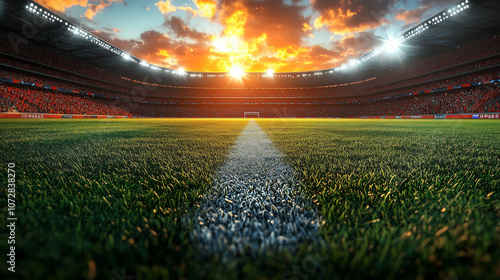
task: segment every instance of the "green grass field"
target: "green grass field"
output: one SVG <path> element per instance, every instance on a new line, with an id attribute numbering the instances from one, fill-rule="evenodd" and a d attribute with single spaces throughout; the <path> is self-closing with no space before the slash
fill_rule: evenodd
<path id="1" fill-rule="evenodd" d="M 125 120 L 1 120 L 1 155 L 3 186 L 7 184 L 7 163 L 16 163 L 16 273 L 7 272 L 7 262 L 0 262 L 1 279 L 125 279 L 124 274 L 139 279 L 217 278 L 226 279 L 335 279 L 372 278 L 445 279 L 468 278 L 493 279 L 500 276 L 500 124 L 496 121 L 482 120 L 261 120 L 257 121 L 298 172 L 305 193 L 312 198 L 324 222 L 320 229 L 322 239 L 314 244 L 303 244 L 297 252 L 267 252 L 257 259 L 243 258 L 226 261 L 215 258 L 208 262 L 198 261 L 194 245 L 189 243 L 190 225 L 182 222 L 181 218 L 193 212 L 200 196 L 211 188 L 215 173 L 248 120 Z M 7 221 L 7 189 L 2 187 L 0 193 L 0 220 Z M 0 251 L 4 256 L 9 252 L 6 238 L 1 238 Z"/>

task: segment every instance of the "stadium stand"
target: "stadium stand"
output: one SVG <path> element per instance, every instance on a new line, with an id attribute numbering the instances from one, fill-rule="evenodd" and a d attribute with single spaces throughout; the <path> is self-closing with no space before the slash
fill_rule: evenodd
<path id="1" fill-rule="evenodd" d="M 65 94 L 56 93 L 49 90 L 44 90 L 33 88 L 1 85 L 0 90 L 2 101 L 2 110 L 9 111 L 33 113 L 66 114 L 101 115 L 128 115 L 122 108 L 114 106 L 112 102 L 97 99 L 93 98 L 76 96 Z"/>
<path id="2" fill-rule="evenodd" d="M 116 67 L 105 67 L 34 41 L 23 40 L 23 44 L 11 44 L 7 33 L 1 32 L 0 37 L 0 107 L 3 112 L 18 112 L 64 114 L 114 115 L 156 117 L 243 117 L 244 112 L 252 111 L 259 112 L 261 117 L 349 117 L 500 112 L 500 91 L 498 85 L 500 77 L 500 35 L 485 34 L 446 50 L 440 49 L 372 73 L 371 70 L 340 71 L 325 82 L 309 72 L 276 74 L 275 81 L 254 82 L 240 86 L 221 86 L 225 78 L 217 74 L 197 73 L 198 80 L 162 78 L 164 74 L 152 74 L 135 70 L 121 71 Z M 296 86 L 302 82 L 305 86 Z"/>
<path id="3" fill-rule="evenodd" d="M 4 59 L 9 59 L 10 62 L 20 63 L 24 62 L 23 65 L 39 69 L 45 68 L 44 72 L 48 69 L 53 69 L 56 73 L 61 74 L 65 77 L 69 73 L 83 77 L 90 77 L 102 82 L 112 83 L 120 85 L 125 82 L 120 77 L 110 72 L 95 66 L 88 62 L 72 58 L 71 56 L 62 54 L 48 48 L 39 46 L 28 41 L 23 44 L 14 45 L 9 41 L 5 32 L 0 34 L 0 56 Z"/>

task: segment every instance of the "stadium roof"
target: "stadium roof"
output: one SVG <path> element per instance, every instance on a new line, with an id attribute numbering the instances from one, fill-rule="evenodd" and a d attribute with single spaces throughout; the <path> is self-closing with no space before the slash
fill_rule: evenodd
<path id="1" fill-rule="evenodd" d="M 432 53 L 454 48 L 458 45 L 483 37 L 498 33 L 500 29 L 500 0 L 465 0 L 457 2 L 451 9 L 447 9 L 424 21 L 395 38 L 404 40 L 399 49 L 399 59 L 387 52 L 375 50 L 348 65 L 340 68 L 306 72 L 275 73 L 281 77 L 295 78 L 293 82 L 287 81 L 292 86 L 321 86 L 333 84 L 335 79 L 356 81 L 375 76 L 391 67 L 395 63 L 403 63 L 412 59 L 426 56 Z M 204 86 L 203 77 L 229 74 L 227 73 L 199 72 L 189 72 L 181 75 L 176 71 L 152 66 L 132 56 L 83 30 L 71 23 L 64 20 L 54 13 L 38 5 L 36 10 L 32 9 L 33 1 L 1 1 L 0 6 L 0 29 L 9 34 L 9 40 L 14 44 L 19 44 L 21 38 L 25 38 L 58 51 L 94 63 L 108 70 L 118 70 L 131 78 L 141 79 L 145 72 L 157 72 L 162 74 L 161 83 L 182 86 Z M 267 73 L 246 73 L 259 79 Z M 356 67 L 363 70 L 349 70 L 359 63 Z"/>

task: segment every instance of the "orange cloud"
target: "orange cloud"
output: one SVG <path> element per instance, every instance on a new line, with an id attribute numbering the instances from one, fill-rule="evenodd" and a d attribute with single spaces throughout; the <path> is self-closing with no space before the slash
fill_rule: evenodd
<path id="1" fill-rule="evenodd" d="M 165 29 L 144 31 L 139 38 L 130 40 L 122 39 L 118 36 L 121 30 L 111 27 L 92 32 L 110 43 L 152 64 L 175 69 L 180 66 L 189 71 L 227 71 L 234 65 L 240 65 L 247 71 L 263 72 L 270 68 L 277 72 L 306 71 L 331 68 L 371 50 L 376 43 L 371 29 L 378 27 L 386 22 L 385 17 L 392 8 L 396 0 L 379 0 L 375 1 L 357 0 L 310 0 L 310 6 L 301 5 L 302 1 L 287 1 L 263 0 L 193 0 L 194 6 L 175 6 L 172 0 L 156 0 L 155 6 L 166 16 L 161 28 Z M 44 5 L 53 10 L 62 11 L 72 6 L 79 5 L 86 8 L 84 16 L 90 19 L 114 2 L 121 2 L 126 0 L 38 0 Z M 182 9 L 194 16 L 205 18 L 224 27 L 219 34 L 209 34 L 199 30 L 188 22 L 191 16 L 183 13 L 179 16 L 169 14 Z M 309 37 L 314 37 L 314 28 L 330 30 L 334 34 L 345 34 L 343 39 L 334 41 L 337 36 L 332 36 L 330 41 L 321 46 L 305 45 Z M 414 21 L 420 16 L 419 11 L 399 11 L 395 18 L 406 23 Z M 316 18 L 306 17 L 304 11 L 311 6 Z M 431 0 L 420 0 L 424 3 Z"/>
<path id="2" fill-rule="evenodd" d="M 308 23 L 303 23 L 303 26 L 302 31 L 307 32 L 313 29 L 312 28 Z"/>
<path id="3" fill-rule="evenodd" d="M 153 31 L 149 31 L 142 34 L 140 43 L 135 43 L 130 53 L 153 64 L 175 69 L 180 66 L 189 71 L 225 72 L 235 65 L 241 66 L 247 72 L 264 72 L 270 68 L 277 72 L 292 71 L 302 71 L 324 69 L 332 67 L 338 58 L 339 53 L 317 46 L 310 47 L 298 46 L 291 46 L 283 48 L 273 48 L 266 46 L 267 37 L 265 34 L 252 41 L 235 41 L 233 50 L 230 45 L 225 49 L 217 49 L 211 45 L 195 43 L 189 44 L 169 38 L 163 34 Z M 211 39 L 218 40 L 217 36 Z"/>
<path id="4" fill-rule="evenodd" d="M 326 25 L 332 33 L 344 35 L 346 34 L 365 31 L 377 27 L 381 24 L 378 22 L 367 22 L 361 23 L 355 26 L 349 26 L 347 23 L 360 11 L 343 10 L 339 8 L 335 11 L 330 9 L 327 13 L 320 16 L 314 20 L 314 27 L 318 29 Z"/>
<path id="5" fill-rule="evenodd" d="M 167 58 L 171 56 L 169 55 L 167 50 L 163 49 L 161 50 L 160 50 L 155 54 L 161 56 L 162 56 Z"/>
<path id="6" fill-rule="evenodd" d="M 207 48 L 200 47 L 193 52 L 208 53 L 208 59 L 201 69 L 196 67 L 199 63 L 199 57 L 195 61 L 190 55 L 178 59 L 185 69 L 196 71 L 227 71 L 234 65 L 239 65 L 247 71 L 263 72 L 270 68 L 276 71 L 298 71 L 333 67 L 334 56 L 338 53 L 316 46 L 311 47 L 302 45 L 302 37 L 311 36 L 312 28 L 302 14 L 302 10 L 300 6 L 287 5 L 280 1 L 237 0 L 221 2 L 216 20 L 224 26 L 223 34 L 210 36 L 210 42 Z"/>
<path id="7" fill-rule="evenodd" d="M 196 42 L 189 44 L 181 40 L 176 40 L 156 31 L 147 31 L 142 34 L 140 40 L 120 41 L 111 33 L 95 32 L 100 37 L 117 46 L 126 50 L 133 55 L 150 63 L 169 68 L 176 69 L 180 66 L 189 71 L 225 72 L 235 65 L 239 65 L 247 72 L 264 72 L 271 67 L 275 72 L 308 71 L 330 68 L 334 66 L 336 61 L 344 58 L 344 53 L 316 46 L 308 47 L 297 45 L 277 48 L 267 46 L 268 35 L 264 34 L 250 41 L 242 40 L 225 41 L 229 38 L 212 36 L 209 44 Z"/>
<path id="8" fill-rule="evenodd" d="M 294 46 L 286 46 L 288 47 L 274 49 L 276 57 L 283 61 L 291 61 L 295 60 L 298 56 L 302 55 L 308 51 L 308 49 L 304 47 Z"/>
<path id="9" fill-rule="evenodd" d="M 118 2 L 126 4 L 123 0 L 101 0 L 96 4 L 92 2 L 98 2 L 94 0 L 37 0 L 37 2 L 46 7 L 52 10 L 60 12 L 64 12 L 68 8 L 75 6 L 80 6 L 88 8 L 84 14 L 87 18 L 91 20 L 96 14 L 101 12 L 104 8 L 112 4 L 112 2 Z"/>
<path id="10" fill-rule="evenodd" d="M 314 27 L 318 29 L 326 26 L 331 33 L 343 35 L 357 32 L 361 32 L 376 28 L 388 22 L 385 17 L 389 12 L 396 1 L 392 0 L 379 0 L 375 1 L 357 0 L 342 1 L 320 0 L 311 0 L 312 6 L 320 14 L 314 21 Z"/>
<path id="11" fill-rule="evenodd" d="M 94 16 L 98 13 L 99 13 L 105 8 L 112 4 L 112 2 L 116 2 L 125 3 L 121 0 L 104 0 L 106 1 L 101 0 L 99 4 L 90 4 L 88 5 L 89 9 L 88 8 L 85 14 L 85 15 L 88 19 L 92 20 Z"/>
<path id="12" fill-rule="evenodd" d="M 210 18 L 215 15 L 217 8 L 217 4 L 216 0 L 193 0 L 198 9 L 194 14 L 199 15 L 205 17 Z"/>
<path id="13" fill-rule="evenodd" d="M 38 3 L 50 9 L 55 11 L 62 12 L 66 10 L 67 8 L 78 5 L 84 7 L 86 7 L 88 2 L 87 0 L 37 0 Z"/>
<path id="14" fill-rule="evenodd" d="M 196 8 L 174 6 L 171 0 L 162 0 L 155 4 L 162 13 L 167 14 L 173 11 L 184 10 L 196 16 L 204 17 L 221 24 L 223 28 L 219 34 L 211 34 L 205 33 L 186 22 L 186 17 L 167 15 L 162 26 L 164 33 L 159 30 L 144 31 L 139 38 L 131 40 L 121 40 L 117 29 L 109 28 L 92 32 L 110 43 L 151 64 L 174 69 L 181 67 L 188 71 L 226 72 L 234 65 L 239 65 L 247 72 L 264 72 L 270 68 L 277 72 L 310 71 L 331 68 L 355 55 L 359 55 L 356 48 L 368 49 L 371 45 L 369 36 L 357 36 L 361 33 L 349 33 L 345 40 L 332 41 L 328 47 L 315 45 L 311 46 L 304 45 L 304 41 L 310 36 L 314 36 L 312 32 L 316 26 L 330 28 L 334 18 L 340 21 L 339 14 L 346 20 L 344 28 L 348 30 L 363 29 L 356 27 L 368 24 L 361 20 L 361 25 L 355 19 L 363 10 L 354 8 L 342 9 L 327 9 L 320 13 L 321 21 L 315 22 L 303 16 L 303 6 L 285 4 L 281 1 L 264 0 L 242 0 L 226 1 L 202 0 L 194 1 Z M 329 10 L 336 11 L 334 15 L 330 15 Z"/>
<path id="15" fill-rule="evenodd" d="M 222 14 L 221 23 L 225 26 L 224 33 L 226 36 L 231 37 L 231 36 L 240 37 L 244 34 L 245 30 L 244 27 L 247 21 L 248 17 L 248 11 L 246 7 L 240 2 L 236 2 L 235 4 L 228 8 L 229 11 Z"/>
<path id="16" fill-rule="evenodd" d="M 216 0 L 193 0 L 196 6 L 196 10 L 190 7 L 179 6 L 175 6 L 170 2 L 173 0 L 166 0 L 164 1 L 160 1 L 155 4 L 163 14 L 177 11 L 178 10 L 183 10 L 191 13 L 196 16 L 200 16 L 210 18 L 216 14 L 217 4 Z"/>
<path id="17" fill-rule="evenodd" d="M 169 53 L 169 51 L 165 49 L 160 49 L 155 55 L 157 60 L 161 66 L 162 65 L 167 66 L 171 68 L 173 67 L 177 67 L 179 63 L 178 59 L 176 57 L 172 57 Z"/>
<path id="18" fill-rule="evenodd" d="M 167 0 L 165 1 L 160 1 L 154 4 L 159 8 L 159 9 L 161 13 L 166 14 L 164 13 L 168 13 L 175 12 L 177 9 L 177 7 L 173 5 L 172 6 L 171 0 Z"/>
<path id="19" fill-rule="evenodd" d="M 412 23 L 419 22 L 421 21 L 423 14 L 431 7 L 426 5 L 427 6 L 421 6 L 420 8 L 408 11 L 400 11 L 395 17 L 395 19 L 403 21 L 406 25 L 408 25 Z"/>
<path id="20" fill-rule="evenodd" d="M 180 66 L 189 71 L 207 71 L 226 72 L 234 65 L 240 65 L 247 71 L 264 72 L 270 68 L 277 72 L 314 70 L 332 67 L 335 60 L 343 58 L 343 54 L 317 46 L 303 46 L 302 39 L 312 35 L 313 28 L 302 14 L 304 8 L 298 5 L 285 4 L 281 1 L 243 0 L 226 1 L 206 0 L 193 0 L 196 7 L 176 6 L 169 0 L 162 0 L 155 4 L 159 11 L 166 14 L 180 10 L 186 11 L 195 16 L 208 18 L 221 24 L 224 28 L 220 34 L 208 34 L 197 30 L 187 23 L 184 18 L 168 15 L 163 24 L 168 33 L 150 30 L 143 32 L 139 38 L 131 40 L 123 40 L 118 35 L 121 30 L 111 27 L 92 32 L 99 37 L 141 59 L 156 65 L 176 69 Z M 54 4 L 50 8 L 56 10 L 63 10 L 75 5 L 87 8 L 84 17 L 91 19 L 109 5 L 122 0 L 39 0 Z"/>
<path id="21" fill-rule="evenodd" d="M 209 49 L 212 59 L 217 59 L 222 56 L 224 60 L 219 62 L 217 65 L 222 68 L 210 71 L 226 71 L 234 65 L 239 65 L 253 70 L 255 64 L 266 49 L 267 34 L 262 34 L 262 36 L 251 40 L 242 40 L 235 36 L 211 36 L 211 46 Z"/>

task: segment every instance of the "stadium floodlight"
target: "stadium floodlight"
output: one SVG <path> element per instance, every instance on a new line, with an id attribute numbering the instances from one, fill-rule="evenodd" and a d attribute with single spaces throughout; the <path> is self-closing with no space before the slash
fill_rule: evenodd
<path id="1" fill-rule="evenodd" d="M 349 65 L 347 66 L 352 67 L 353 67 L 361 63 L 360 62 L 358 59 L 352 59 L 349 61 Z"/>
<path id="2" fill-rule="evenodd" d="M 179 67 L 179 69 L 174 72 L 178 75 L 184 75 L 186 74 L 185 70 L 181 67 Z"/>
<path id="3" fill-rule="evenodd" d="M 233 66 L 230 70 L 230 75 L 236 78 L 239 78 L 243 76 L 244 74 L 244 72 L 242 68 L 238 66 Z"/>
<path id="4" fill-rule="evenodd" d="M 266 75 L 264 76 L 269 77 L 273 77 L 274 75 L 274 71 L 272 69 L 269 69 L 266 71 Z"/>
<path id="5" fill-rule="evenodd" d="M 384 49 L 389 52 L 393 52 L 397 51 L 400 45 L 400 40 L 398 39 L 388 39 L 385 44 Z"/>

